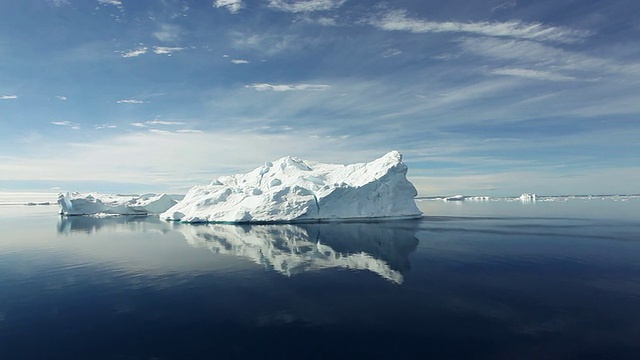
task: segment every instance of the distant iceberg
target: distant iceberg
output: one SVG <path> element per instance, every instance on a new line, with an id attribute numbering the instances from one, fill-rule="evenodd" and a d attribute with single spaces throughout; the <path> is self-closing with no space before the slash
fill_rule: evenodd
<path id="1" fill-rule="evenodd" d="M 465 200 L 465 196 L 461 195 L 453 195 L 455 196 L 450 196 L 443 199 L 445 201 L 463 201 Z"/>
<path id="2" fill-rule="evenodd" d="M 118 215 L 144 215 L 161 213 L 178 203 L 167 194 L 122 195 L 115 195 L 95 193 L 84 194 L 74 193 L 59 194 L 57 201 L 60 207 L 60 213 L 67 216 L 82 215 L 95 215 L 99 214 Z"/>
<path id="3" fill-rule="evenodd" d="M 160 215 L 161 219 L 191 223 L 271 223 L 392 218 L 413 218 L 422 216 L 413 198 L 418 194 L 415 188 L 406 178 L 407 167 L 402 161 L 402 155 L 396 151 L 392 151 L 372 162 L 346 165 L 326 164 L 304 160 L 294 157 L 285 157 L 273 162 L 267 162 L 249 173 L 221 177 L 209 184 L 196 186 L 189 190 L 184 199 Z"/>
<path id="4" fill-rule="evenodd" d="M 537 199 L 537 195 L 534 193 L 524 193 L 518 198 L 523 202 L 535 202 Z"/>

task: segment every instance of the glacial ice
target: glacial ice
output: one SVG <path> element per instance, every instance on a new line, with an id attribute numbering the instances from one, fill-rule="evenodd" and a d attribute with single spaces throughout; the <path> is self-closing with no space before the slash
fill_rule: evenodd
<path id="1" fill-rule="evenodd" d="M 413 218 L 422 216 L 413 199 L 417 194 L 415 187 L 406 179 L 407 167 L 402 161 L 402 155 L 397 151 L 392 151 L 372 162 L 345 165 L 327 164 L 304 160 L 294 157 L 285 157 L 273 162 L 268 162 L 248 173 L 220 177 L 207 185 L 197 185 L 190 189 L 183 200 L 160 215 L 161 219 L 191 223 L 279 223 L 388 218 Z"/>
<path id="2" fill-rule="evenodd" d="M 162 213 L 176 204 L 176 201 L 166 194 L 123 195 L 115 195 L 95 193 L 83 194 L 74 191 L 74 193 L 58 194 L 58 202 L 61 209 L 60 213 L 67 216 L 80 215 L 94 215 L 99 214 L 122 215 L 145 215 Z"/>

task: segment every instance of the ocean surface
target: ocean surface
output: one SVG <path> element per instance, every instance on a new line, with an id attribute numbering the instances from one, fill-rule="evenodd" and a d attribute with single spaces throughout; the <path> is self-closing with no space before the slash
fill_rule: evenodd
<path id="1" fill-rule="evenodd" d="M 455 201 L 422 198 L 416 201 L 425 215 L 420 220 L 337 224 L 236 226 L 228 225 L 186 225 L 163 222 L 154 217 L 59 217 L 56 205 L 25 206 L 26 201 L 0 197 L 0 359 L 231 359 L 235 358 L 510 359 L 640 359 L 640 196 L 540 197 L 534 202 L 509 198 Z M 35 204 L 56 200 L 45 197 L 31 200 Z"/>

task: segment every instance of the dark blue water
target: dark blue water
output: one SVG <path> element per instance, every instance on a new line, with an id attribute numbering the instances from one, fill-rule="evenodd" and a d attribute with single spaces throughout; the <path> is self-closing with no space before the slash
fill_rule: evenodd
<path id="1" fill-rule="evenodd" d="M 422 220 L 370 223 L 274 226 L 188 225 L 164 223 L 152 217 L 60 218 L 55 207 L 0 206 L 0 359 L 193 359 L 232 358 L 363 358 L 586 359 L 640 359 L 640 200 L 614 201 L 610 199 L 526 204 L 501 202 L 469 203 L 419 202 L 426 215 Z"/>

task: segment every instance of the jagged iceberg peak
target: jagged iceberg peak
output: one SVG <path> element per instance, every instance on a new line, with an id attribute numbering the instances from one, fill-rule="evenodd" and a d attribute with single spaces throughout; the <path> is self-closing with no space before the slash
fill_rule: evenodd
<path id="1" fill-rule="evenodd" d="M 205 222 L 249 223 L 272 222 L 295 222 L 333 220 L 417 217 L 422 216 L 413 199 L 417 194 L 416 188 L 406 179 L 407 167 L 402 161 L 402 155 L 397 151 L 392 151 L 372 162 L 345 165 L 337 164 L 325 164 L 289 156 L 272 162 L 268 161 L 249 173 L 220 177 L 209 185 L 194 186 L 179 203 L 160 215 L 162 219 L 194 223 Z"/>

